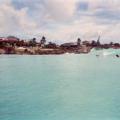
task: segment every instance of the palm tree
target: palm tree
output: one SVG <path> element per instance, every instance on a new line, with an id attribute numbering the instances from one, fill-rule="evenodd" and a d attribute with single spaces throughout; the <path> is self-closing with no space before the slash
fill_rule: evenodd
<path id="1" fill-rule="evenodd" d="M 46 38 L 43 36 L 40 42 L 41 46 L 43 47 L 44 46 L 46 42 Z"/>
<path id="2" fill-rule="evenodd" d="M 77 40 L 77 44 L 79 47 L 81 43 L 81 39 L 79 37 Z"/>
<path id="3" fill-rule="evenodd" d="M 37 44 L 36 39 L 37 38 L 33 38 L 33 39 L 29 41 L 29 45 L 33 47 L 36 46 L 36 42 Z"/>

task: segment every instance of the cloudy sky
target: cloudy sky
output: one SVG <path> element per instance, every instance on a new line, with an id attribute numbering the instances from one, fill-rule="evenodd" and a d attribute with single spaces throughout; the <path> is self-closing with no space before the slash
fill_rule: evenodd
<path id="1" fill-rule="evenodd" d="M 97 39 L 100 34 L 101 38 L 101 42 L 109 42 L 111 41 L 120 42 L 120 0 L 0 0 L 0 36 L 15 35 L 22 38 L 28 38 L 35 37 L 40 38 L 43 34 L 49 40 L 57 42 L 71 41 L 75 41 L 79 36 L 82 40 L 90 40 Z"/>

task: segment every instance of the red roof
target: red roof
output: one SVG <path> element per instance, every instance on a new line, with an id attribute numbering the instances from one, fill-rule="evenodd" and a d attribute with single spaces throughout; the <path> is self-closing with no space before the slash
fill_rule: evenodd
<path id="1" fill-rule="evenodd" d="M 9 43 L 14 42 L 18 42 L 18 40 L 14 38 L 0 38 L 0 42 L 8 42 Z"/>

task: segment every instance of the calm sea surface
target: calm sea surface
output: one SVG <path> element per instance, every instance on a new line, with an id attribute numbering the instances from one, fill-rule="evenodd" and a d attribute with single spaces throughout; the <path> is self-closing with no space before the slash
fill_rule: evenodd
<path id="1" fill-rule="evenodd" d="M 54 56 L 33 56 L 25 55 L 21 56 L 17 55 L 1 55 L 0 58 L 0 120 L 120 120 L 120 58 L 117 58 L 109 53 L 103 53 L 104 56 L 96 57 L 97 52 L 93 51 L 93 53 L 81 55 L 75 55 L 71 54 Z"/>

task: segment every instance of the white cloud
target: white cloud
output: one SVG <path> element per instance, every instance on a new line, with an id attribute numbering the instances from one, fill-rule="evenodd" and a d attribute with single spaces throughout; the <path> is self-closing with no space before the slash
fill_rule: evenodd
<path id="1" fill-rule="evenodd" d="M 67 41 L 73 41 L 77 39 L 77 37 L 81 37 L 81 38 L 89 40 L 93 39 L 97 39 L 98 35 L 102 36 L 103 41 L 109 41 L 113 40 L 120 41 L 120 37 L 119 32 L 120 34 L 119 26 L 120 28 L 120 23 L 119 21 L 120 19 L 118 15 L 116 15 L 120 13 L 120 1 L 118 0 L 65 0 L 31 0 L 29 3 L 29 0 L 26 0 L 28 4 L 27 4 L 19 9 L 18 9 L 13 5 L 12 0 L 2 0 L 0 6 L 0 18 L 1 16 L 0 23 L 0 33 L 3 34 L 5 33 L 10 34 L 17 34 L 34 36 L 39 37 L 42 35 L 46 35 L 48 39 L 62 41 L 60 42 Z M 83 2 L 87 5 L 88 9 L 83 10 L 79 9 L 79 4 L 81 3 Z M 22 1 L 24 4 L 24 0 L 18 2 L 20 3 L 17 6 L 19 6 Z"/>
<path id="2" fill-rule="evenodd" d="M 0 31 L 1 34 L 14 34 L 16 33 L 29 31 L 30 29 L 34 29 L 36 26 L 36 24 L 30 20 L 29 21 L 29 17 L 27 15 L 27 8 L 24 8 L 20 10 L 16 10 L 11 3 L 10 0 L 8 2 L 7 0 L 3 2 L 0 6 Z"/>
<path id="3" fill-rule="evenodd" d="M 45 7 L 44 5 L 46 12 L 51 19 L 58 21 L 66 21 L 70 19 L 75 15 L 76 9 L 76 4 L 77 0 L 70 0 L 66 1 L 62 0 L 46 0 L 44 1 L 45 5 L 44 3 Z"/>

